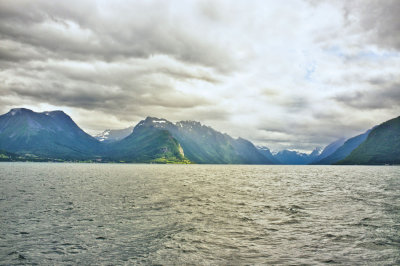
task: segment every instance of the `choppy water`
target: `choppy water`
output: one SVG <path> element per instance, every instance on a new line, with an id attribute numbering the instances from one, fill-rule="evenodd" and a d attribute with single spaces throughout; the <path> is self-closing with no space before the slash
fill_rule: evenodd
<path id="1" fill-rule="evenodd" d="M 317 264 L 336 263 L 349 265 L 366 264 L 400 264 L 400 167 L 330 166 L 230 166 L 196 165 L 128 165 L 94 164 L 14 163 L 0 163 L 0 264 L 160 264 L 231 265 L 254 264 Z"/>

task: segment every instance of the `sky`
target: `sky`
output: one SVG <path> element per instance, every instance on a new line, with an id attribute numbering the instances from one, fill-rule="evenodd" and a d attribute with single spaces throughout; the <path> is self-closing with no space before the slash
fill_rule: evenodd
<path id="1" fill-rule="evenodd" d="M 400 0 L 333 0 L 329 1 L 299 0 L 238 0 L 232 1 L 214 0 L 104 1 L 0 0 L 0 113 L 6 113 L 10 108 L 25 107 L 35 111 L 64 110 L 86 133 L 95 134 L 107 129 L 118 129 L 132 126 L 149 115 L 174 121 L 195 120 L 234 137 L 243 137 L 258 145 L 264 145 L 276 151 L 283 149 L 310 151 L 316 147 L 322 147 L 339 138 L 357 135 L 378 124 L 400 115 L 400 9 Z"/>

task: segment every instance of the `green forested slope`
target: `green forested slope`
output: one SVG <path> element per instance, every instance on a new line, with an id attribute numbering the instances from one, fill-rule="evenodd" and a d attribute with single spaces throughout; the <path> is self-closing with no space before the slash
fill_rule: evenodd
<path id="1" fill-rule="evenodd" d="M 400 164 L 400 117 L 387 121 L 373 129 L 366 140 L 362 143 L 343 160 L 338 162 L 338 164 Z"/>

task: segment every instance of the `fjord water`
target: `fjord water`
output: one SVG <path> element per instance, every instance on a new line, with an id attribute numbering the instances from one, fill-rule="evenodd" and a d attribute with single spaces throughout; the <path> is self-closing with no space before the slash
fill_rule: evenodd
<path id="1" fill-rule="evenodd" d="M 0 163 L 0 264 L 163 264 L 229 265 L 254 264 L 316 264 L 335 263 L 351 265 L 364 264 L 400 264 L 400 166 L 266 166 L 202 165 L 132 165 L 108 164 Z"/>

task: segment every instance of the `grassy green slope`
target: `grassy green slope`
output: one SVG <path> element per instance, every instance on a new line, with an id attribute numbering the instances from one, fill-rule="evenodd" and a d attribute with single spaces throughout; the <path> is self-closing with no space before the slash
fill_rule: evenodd
<path id="1" fill-rule="evenodd" d="M 131 135 L 117 142 L 107 144 L 106 159 L 124 162 L 163 163 L 190 163 L 190 161 L 186 159 L 178 142 L 167 130 L 161 130 L 154 128 L 146 127 L 148 128 L 136 128 Z"/>

